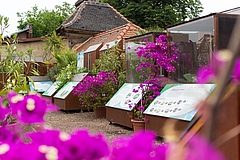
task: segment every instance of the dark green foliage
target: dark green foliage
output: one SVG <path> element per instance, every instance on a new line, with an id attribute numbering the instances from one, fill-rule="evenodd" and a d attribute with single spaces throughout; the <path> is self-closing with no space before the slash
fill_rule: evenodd
<path id="1" fill-rule="evenodd" d="M 102 0 L 101 2 L 109 3 L 112 6 L 116 9 L 127 18 L 127 19 L 143 28 L 147 28 L 157 26 L 161 28 L 164 28 L 171 25 L 191 19 L 198 17 L 203 10 L 202 4 L 201 4 L 200 0 Z"/>
<path id="2" fill-rule="evenodd" d="M 32 24 L 33 26 L 33 37 L 41 37 L 46 35 L 57 29 L 69 16 L 74 11 L 74 7 L 69 4 L 70 3 L 65 2 L 64 1 L 62 5 L 56 5 L 54 9 L 50 10 L 44 9 L 39 10 L 37 6 L 32 7 L 32 10 L 30 11 L 25 12 L 21 13 L 18 12 L 17 15 L 20 19 L 18 22 L 19 24 L 17 28 L 20 29 L 24 29 L 28 24 Z"/>
<path id="3" fill-rule="evenodd" d="M 92 71 L 91 71 L 94 75 L 102 71 L 111 72 L 114 74 L 118 75 L 118 88 L 120 88 L 126 81 L 126 70 L 124 66 L 125 60 L 125 54 L 119 47 L 117 43 L 115 45 L 110 48 L 108 48 L 106 52 L 100 54 L 100 58 L 96 60 L 95 64 L 93 67 Z"/>

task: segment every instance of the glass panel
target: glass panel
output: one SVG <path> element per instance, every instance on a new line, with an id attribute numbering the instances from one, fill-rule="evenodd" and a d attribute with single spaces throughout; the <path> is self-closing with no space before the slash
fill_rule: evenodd
<path id="1" fill-rule="evenodd" d="M 152 34 L 148 35 L 142 36 L 135 38 L 134 38 L 128 41 L 126 41 L 126 48 L 125 50 L 127 63 L 126 80 L 126 82 L 131 83 L 142 83 L 147 78 L 141 74 L 141 71 L 137 72 L 136 73 L 136 69 L 138 66 L 139 62 L 143 61 L 142 60 L 140 57 L 139 59 L 136 53 L 136 49 L 140 46 L 145 46 L 145 43 L 142 42 L 146 41 L 151 42 L 152 40 Z"/>
<path id="2" fill-rule="evenodd" d="M 187 83 L 194 82 L 190 77 L 194 78 L 199 67 L 204 66 L 208 64 L 211 58 L 214 46 L 214 16 L 208 16 L 200 18 L 171 27 L 167 28 L 169 35 L 173 37 L 173 42 L 175 42 L 181 52 L 179 55 L 178 63 L 176 67 L 177 69 L 176 73 L 172 73 L 171 78 L 178 82 Z"/>
<path id="3" fill-rule="evenodd" d="M 180 50 L 181 51 L 179 55 L 178 56 L 178 62 L 176 66 L 177 71 L 175 73 L 171 73 L 171 79 L 175 80 L 178 82 L 187 83 L 191 83 L 195 79 L 188 79 L 191 77 L 195 77 L 197 71 L 199 67 L 207 65 L 212 55 L 214 42 L 213 36 L 211 33 L 203 32 L 191 32 L 187 33 L 185 32 L 183 33 L 170 33 L 169 35 L 173 38 L 173 42 L 175 42 L 177 46 Z"/>

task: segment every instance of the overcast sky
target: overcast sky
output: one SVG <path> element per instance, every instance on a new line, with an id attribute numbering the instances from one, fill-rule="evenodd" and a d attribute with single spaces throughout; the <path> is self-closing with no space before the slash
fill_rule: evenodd
<path id="1" fill-rule="evenodd" d="M 74 5 L 77 0 L 6 0 L 0 4 L 0 14 L 9 17 L 10 21 L 9 32 L 13 33 L 18 30 L 17 29 L 17 25 L 18 25 L 17 21 L 19 20 L 16 15 L 17 12 L 21 12 L 20 13 L 28 11 L 36 4 L 37 5 L 39 9 L 47 8 L 48 9 L 53 9 L 55 5 L 60 5 L 65 1 L 72 5 Z M 219 12 L 237 7 L 240 7 L 240 0 L 201 0 L 202 3 L 204 8 L 204 11 L 201 16 L 216 12 Z"/>

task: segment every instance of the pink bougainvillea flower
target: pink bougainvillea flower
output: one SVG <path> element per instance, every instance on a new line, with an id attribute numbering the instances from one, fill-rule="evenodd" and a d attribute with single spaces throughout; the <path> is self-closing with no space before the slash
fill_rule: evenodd
<path id="1" fill-rule="evenodd" d="M 13 96 L 11 99 L 11 104 L 15 105 L 13 106 L 17 105 L 18 110 L 17 111 L 17 118 L 19 122 L 27 124 L 32 123 L 32 124 L 37 123 L 43 123 L 44 121 L 44 117 L 45 113 L 50 111 L 57 110 L 59 109 L 54 105 L 51 103 L 49 103 L 48 99 L 45 99 L 40 96 L 41 95 L 35 94 L 31 94 L 30 92 L 30 94 L 23 96 L 23 98 L 19 95 Z"/>
<path id="2" fill-rule="evenodd" d="M 189 139 L 186 144 L 187 145 L 182 146 L 181 143 L 182 145 L 181 141 L 178 143 L 169 143 L 169 145 L 166 156 L 168 160 L 177 160 L 175 159 L 182 160 L 224 160 L 224 158 L 222 154 L 210 143 L 207 140 L 200 136 L 196 134 L 192 133 L 189 132 L 187 136 Z M 188 139 L 187 137 L 185 140 Z"/>
<path id="3" fill-rule="evenodd" d="M 86 159 L 92 160 L 97 159 L 95 160 L 100 159 L 108 156 L 109 154 L 109 150 L 107 142 L 105 138 L 100 134 L 91 136 L 87 130 L 78 130 L 70 134 L 56 130 L 47 130 L 43 132 L 38 132 L 30 133 L 29 136 L 34 144 L 41 146 L 42 145 L 43 146 L 50 147 L 50 146 L 54 147 L 58 154 L 58 159 L 61 160 L 69 159 L 73 160 Z"/>
<path id="4" fill-rule="evenodd" d="M 1 149 L 0 155 L 0 159 L 5 160 L 27 160 L 27 159 L 42 160 L 47 159 L 45 154 L 39 152 L 39 146 L 34 144 L 22 144 L 24 143 L 18 144 L 12 144 L 2 143 L 4 144 L 0 144 L 0 151 Z M 58 159 L 50 158 L 53 160 L 57 160 Z"/>
<path id="5" fill-rule="evenodd" d="M 3 143 L 7 143 L 12 144 L 20 142 L 20 137 L 18 136 L 22 133 L 22 129 L 20 125 L 14 124 L 15 125 L 1 126 L 0 129 L 0 144 Z"/>
<path id="6" fill-rule="evenodd" d="M 197 74 L 197 82 L 201 84 L 215 81 L 217 77 L 218 77 L 220 72 L 222 72 L 222 67 L 223 69 L 226 65 L 226 61 L 228 61 L 230 57 L 229 54 L 231 54 L 227 51 L 217 51 L 213 53 L 213 56 L 209 65 L 205 66 L 199 68 Z M 231 76 L 232 80 L 236 81 L 234 82 L 239 82 L 240 80 L 240 58 L 237 58 L 234 65 L 230 76 Z"/>
<path id="7" fill-rule="evenodd" d="M 133 91 L 131 92 L 137 93 L 139 91 L 137 89 L 133 89 Z"/>
<path id="8" fill-rule="evenodd" d="M 75 160 L 84 159 L 95 160 L 103 158 L 108 156 L 109 154 L 109 150 L 107 142 L 105 138 L 100 134 L 92 136 L 91 136 L 87 130 L 77 130 L 77 131 L 71 134 L 71 138 L 65 141 L 64 140 L 64 145 L 60 148 L 59 149 L 60 159 L 68 159 Z"/>
<path id="9" fill-rule="evenodd" d="M 202 67 L 198 70 L 197 75 L 197 81 L 200 85 L 201 84 L 207 83 L 212 81 L 216 75 L 215 74 L 211 68 L 209 67 Z"/>
<path id="10" fill-rule="evenodd" d="M 204 138 L 200 136 L 195 134 L 190 140 L 187 145 L 186 154 L 186 160 L 201 160 L 205 159 L 212 160 L 224 160 L 224 158 L 220 152 L 211 144 L 205 139 Z"/>
<path id="11" fill-rule="evenodd" d="M 57 148 L 58 148 L 63 145 L 62 139 L 60 138 L 64 137 L 69 137 L 71 136 L 64 132 L 62 132 L 59 130 L 50 129 L 46 129 L 42 132 L 36 132 L 28 133 L 27 136 L 28 137 L 31 139 L 32 143 L 37 143 L 35 144 L 42 145 L 53 146 Z M 64 138 L 66 139 L 68 138 Z"/>
<path id="12" fill-rule="evenodd" d="M 240 58 L 238 58 L 235 63 L 232 73 L 232 78 L 238 82 L 239 84 L 240 80 Z"/>
<path id="13" fill-rule="evenodd" d="M 158 160 L 165 159 L 166 149 L 167 151 L 167 146 L 163 144 L 156 144 L 155 142 L 156 136 L 153 132 L 147 131 L 144 131 L 136 133 L 131 137 L 120 137 L 113 140 L 111 144 L 112 150 L 109 159 L 112 160 L 135 159 L 142 160 Z"/>
<path id="14" fill-rule="evenodd" d="M 9 105 L 11 109 L 12 115 L 14 118 L 17 114 L 18 108 L 18 102 L 23 100 L 24 98 L 24 96 L 19 94 L 19 95 L 15 92 L 14 91 L 10 91 L 7 96 Z"/>

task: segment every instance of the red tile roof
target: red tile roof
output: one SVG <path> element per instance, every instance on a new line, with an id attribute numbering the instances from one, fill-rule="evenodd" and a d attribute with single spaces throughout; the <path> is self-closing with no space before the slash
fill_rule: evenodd
<path id="1" fill-rule="evenodd" d="M 80 44 L 77 44 L 72 48 L 78 52 L 84 51 L 91 46 L 102 43 L 104 44 L 108 42 L 111 42 L 117 40 L 131 37 L 136 35 L 137 31 L 142 28 L 132 23 L 127 23 L 127 24 L 117 27 L 107 31 L 96 34 L 95 36 L 90 38 L 86 41 L 85 42 Z"/>

